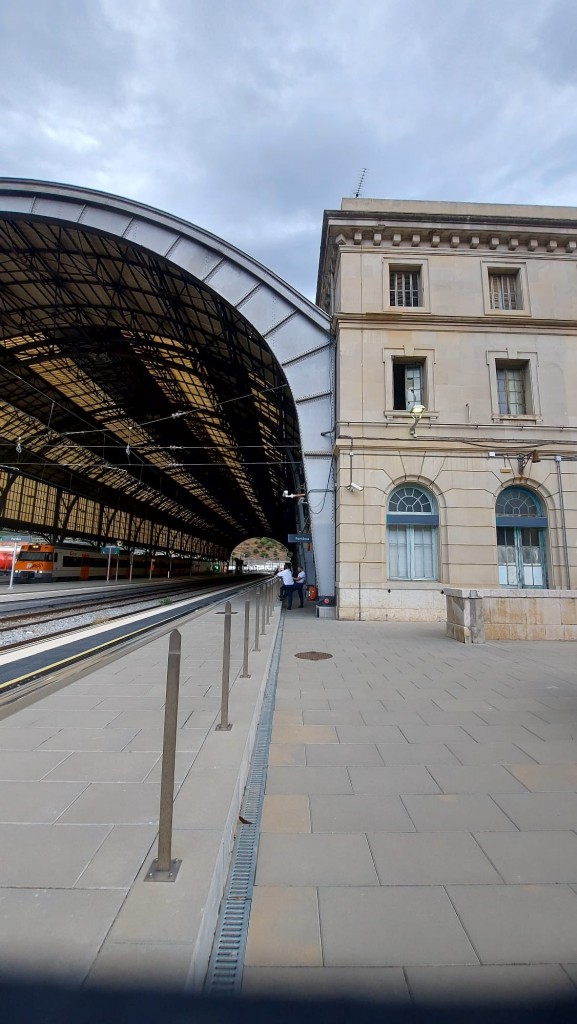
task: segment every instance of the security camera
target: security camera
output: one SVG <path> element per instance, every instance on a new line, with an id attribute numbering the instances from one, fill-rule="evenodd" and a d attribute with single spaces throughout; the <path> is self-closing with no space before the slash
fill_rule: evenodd
<path id="1" fill-rule="evenodd" d="M 353 482 L 351 482 L 348 486 L 348 490 L 353 490 L 358 492 L 362 492 L 364 490 L 363 486 L 357 484 Z"/>

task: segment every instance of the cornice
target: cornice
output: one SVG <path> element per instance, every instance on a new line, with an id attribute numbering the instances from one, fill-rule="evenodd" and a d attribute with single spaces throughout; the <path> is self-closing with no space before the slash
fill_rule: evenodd
<path id="1" fill-rule="evenodd" d="M 577 209 L 561 208 L 557 216 L 552 209 L 535 207 L 535 216 L 525 211 L 533 208 L 506 209 L 496 214 L 484 210 L 481 203 L 477 210 L 473 205 L 467 210 L 444 211 L 432 209 L 414 210 L 324 210 L 316 301 L 323 307 L 326 303 L 327 282 L 341 248 L 349 246 L 366 251 L 380 250 L 396 254 L 419 251 L 442 252 L 477 251 L 499 259 L 509 259 L 515 255 L 546 256 L 556 255 L 565 257 L 577 255 Z"/>
<path id="2" fill-rule="evenodd" d="M 517 218 L 489 216 L 478 217 L 457 215 L 427 216 L 419 219 L 413 214 L 398 213 L 381 219 L 373 213 L 364 214 L 354 211 L 325 211 L 317 286 L 317 301 L 322 309 L 326 306 L 328 277 L 334 270 L 339 255 L 345 251 L 380 252 L 385 256 L 400 259 L 418 254 L 461 253 L 475 253 L 501 261 L 513 260 L 517 257 L 577 258 L 577 210 L 575 220 L 565 218 L 557 220 L 545 217 L 521 217 Z"/>
<path id="3" fill-rule="evenodd" d="M 338 223 L 329 226 L 328 243 L 332 252 L 345 247 L 362 248 L 371 251 L 379 249 L 396 253 L 400 250 L 412 252 L 416 249 L 428 249 L 434 252 L 443 251 L 450 252 L 472 250 L 506 258 L 522 253 L 533 255 L 566 255 L 575 256 L 577 252 L 577 224 L 553 225 L 545 223 L 534 223 L 528 231 L 521 225 L 501 226 L 493 228 L 474 227 L 461 225 L 449 228 L 441 226 L 432 228 L 417 224 L 408 228 L 397 225 L 374 224 L 368 227 Z"/>
<path id="4" fill-rule="evenodd" d="M 412 313 L 407 309 L 400 312 L 392 310 L 348 313 L 338 311 L 334 313 L 332 322 L 334 331 L 341 326 L 355 326 L 361 329 L 373 327 L 390 327 L 396 330 L 404 328 L 411 329 L 455 331 L 460 330 L 472 330 L 493 333 L 500 331 L 508 334 L 517 332 L 526 333 L 577 335 L 577 324 L 575 320 L 555 320 L 503 315 L 458 316 L 452 317 L 430 313 Z"/>

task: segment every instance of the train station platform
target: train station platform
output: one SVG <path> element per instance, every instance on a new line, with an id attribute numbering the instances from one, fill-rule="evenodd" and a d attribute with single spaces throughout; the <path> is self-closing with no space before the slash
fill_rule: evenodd
<path id="1" fill-rule="evenodd" d="M 441 624 L 355 623 L 316 618 L 311 605 L 284 613 L 275 710 L 244 967 L 243 993 L 306 997 L 347 995 L 400 1001 L 574 998 L 577 990 L 577 685 L 574 644 L 569 642 L 458 644 L 446 638 Z M 167 640 L 156 640 L 0 720 L 1 963 L 3 973 L 33 971 L 75 984 L 162 984 L 181 989 L 197 982 L 206 962 L 260 698 L 280 618 L 276 607 L 261 653 L 251 655 L 251 679 L 238 679 L 240 644 L 234 645 L 229 734 L 214 732 L 220 698 L 222 616 L 211 609 L 182 625 L 183 661 L 173 852 L 183 863 L 174 885 L 144 881 L 155 848 Z"/>
<path id="2" fill-rule="evenodd" d="M 248 594 L 232 600 L 230 732 L 214 731 L 220 719 L 224 602 L 195 613 L 178 625 L 182 638 L 181 682 L 178 721 L 172 856 L 182 860 L 176 883 L 144 882 L 151 862 L 156 855 L 169 628 L 161 638 L 139 644 L 131 653 L 111 655 L 97 665 L 82 662 L 44 696 L 35 695 L 0 710 L 0 911 L 0 978 L 30 973 L 69 984 L 125 982 L 183 987 L 197 982 L 190 964 L 206 967 L 266 678 L 279 616 L 277 607 L 256 652 L 251 631 L 250 678 L 242 678 L 244 603 Z"/>

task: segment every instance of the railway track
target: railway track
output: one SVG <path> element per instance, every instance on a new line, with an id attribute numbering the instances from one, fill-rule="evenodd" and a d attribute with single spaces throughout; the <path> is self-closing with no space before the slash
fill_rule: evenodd
<path id="1" fill-rule="evenodd" d="M 121 595 L 96 595 L 79 603 L 77 599 L 59 597 L 56 607 L 51 607 L 55 599 L 49 599 L 47 607 L 24 613 L 18 608 L 2 612 L 3 626 L 0 636 L 0 654 L 24 648 L 37 640 L 51 640 L 63 635 L 71 635 L 93 625 L 102 625 L 120 618 L 153 608 L 185 600 L 189 597 L 193 600 L 204 592 L 230 588 L 231 582 L 211 578 L 169 586 L 155 586 L 153 592 L 149 589 L 128 592 L 124 589 Z M 68 623 L 65 629 L 50 628 L 51 624 Z M 24 629 L 26 636 L 17 635 Z M 75 624 L 72 620 L 84 620 Z"/>
<path id="2" fill-rule="evenodd" d="M 129 600 L 148 599 L 176 594 L 198 588 L 215 587 L 224 577 L 210 577 L 197 577 L 163 583 L 155 582 L 151 584 L 121 583 L 116 589 L 113 584 L 106 584 L 106 590 L 80 588 L 61 594 L 51 591 L 43 591 L 37 595 L 30 589 L 34 584 L 18 587 L 18 597 L 11 601 L 8 595 L 0 602 L 2 621 L 6 623 L 17 617 L 24 619 L 27 614 L 34 615 L 58 609 L 80 608 L 79 600 L 83 602 L 83 606 L 96 606 L 108 604 L 124 603 Z M 33 596 L 33 612 L 27 613 L 22 607 L 29 607 L 29 602 L 21 599 L 23 592 L 26 597 Z M 230 578 L 225 582 L 230 585 Z"/>
<path id="3" fill-rule="evenodd" d="M 122 593 L 115 595 L 109 593 L 83 597 L 80 602 L 77 596 L 52 596 L 35 602 L 33 611 L 22 611 L 22 602 L 13 607 L 2 605 L 3 630 L 15 629 L 50 621 L 57 621 L 70 615 L 88 614 L 93 611 L 99 614 L 109 609 L 124 608 L 127 604 L 154 605 L 166 601 L 167 597 L 173 599 L 181 599 L 189 593 L 198 593 L 209 588 L 215 590 L 219 582 L 213 579 L 177 584 L 170 586 L 155 585 L 154 590 L 141 588 L 128 590 L 124 587 Z"/>
<path id="4" fill-rule="evenodd" d="M 107 622 L 96 635 L 87 623 L 59 631 L 50 636 L 29 637 L 9 648 L 6 644 L 0 650 L 0 705 L 24 692 L 28 694 L 31 683 L 36 687 L 42 683 L 42 677 L 73 666 L 81 660 L 94 656 L 106 655 L 115 649 L 137 642 L 155 630 L 164 628 L 170 623 L 201 609 L 247 590 L 251 585 L 251 581 L 244 578 L 233 584 L 228 580 L 212 581 L 212 588 L 208 584 L 204 587 L 205 597 L 199 588 L 187 596 L 181 592 L 176 596 L 173 607 L 160 607 L 145 610 L 144 619 L 137 619 L 138 612 L 128 612 L 129 620 L 120 613 L 118 622 Z M 49 639 L 62 641 L 58 646 L 39 644 Z M 27 652 L 18 658 L 18 647 Z"/>

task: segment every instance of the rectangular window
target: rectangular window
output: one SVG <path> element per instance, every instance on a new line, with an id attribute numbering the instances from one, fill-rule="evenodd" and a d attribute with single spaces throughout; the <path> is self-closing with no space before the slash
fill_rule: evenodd
<path id="1" fill-rule="evenodd" d="M 497 271 L 489 270 L 489 286 L 491 309 L 502 310 L 517 310 L 522 308 L 519 280 L 519 273 L 516 271 Z"/>
<path id="2" fill-rule="evenodd" d="M 437 527 L 428 527 L 392 525 L 387 527 L 389 564 L 388 579 L 407 579 L 414 580 L 425 579 L 432 580 L 438 578 L 437 561 Z"/>
<path id="3" fill-rule="evenodd" d="M 409 361 L 393 358 L 393 409 L 411 411 L 414 404 L 425 405 L 425 361 Z"/>
<path id="4" fill-rule="evenodd" d="M 516 416 L 526 415 L 528 411 L 526 398 L 527 390 L 527 364 L 518 363 L 514 365 L 497 364 L 496 368 L 499 415 Z"/>
<path id="5" fill-rule="evenodd" d="M 420 269 L 399 269 L 391 268 L 389 272 L 390 307 L 422 307 L 422 297 L 421 274 Z"/>

